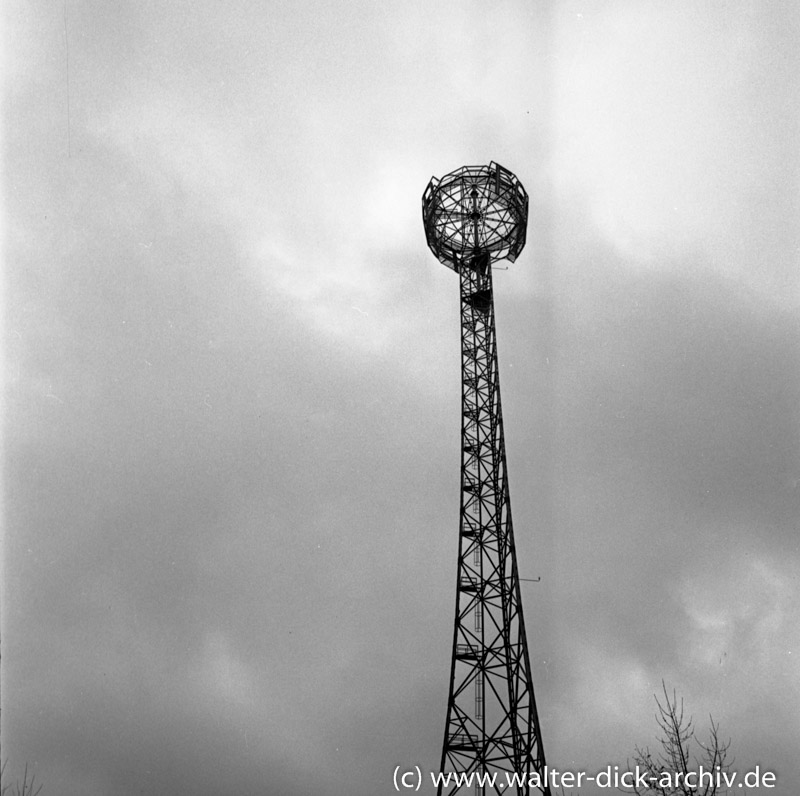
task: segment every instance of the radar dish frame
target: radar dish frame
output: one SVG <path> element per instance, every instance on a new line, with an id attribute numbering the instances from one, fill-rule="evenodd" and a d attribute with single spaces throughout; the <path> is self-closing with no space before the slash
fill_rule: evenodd
<path id="1" fill-rule="evenodd" d="M 458 272 L 462 263 L 470 260 L 476 251 L 487 252 L 492 260 L 506 259 L 513 263 L 525 245 L 529 200 L 527 192 L 513 173 L 493 160 L 488 166 L 464 166 L 440 178 L 432 177 L 422 197 L 423 222 L 428 246 L 440 262 Z"/>

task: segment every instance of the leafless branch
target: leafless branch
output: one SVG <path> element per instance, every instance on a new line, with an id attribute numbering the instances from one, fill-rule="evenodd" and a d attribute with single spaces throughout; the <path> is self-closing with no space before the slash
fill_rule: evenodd
<path id="1" fill-rule="evenodd" d="M 645 788 L 640 783 L 625 791 L 640 796 L 725 796 L 729 791 L 721 774 L 729 773 L 733 760 L 728 758 L 731 740 L 721 741 L 719 733 L 719 725 L 709 716 L 710 728 L 706 744 L 697 739 L 692 716 L 686 717 L 683 698 L 679 700 L 674 689 L 671 694 L 662 680 L 663 698 L 654 694 L 657 707 L 655 718 L 661 734 L 657 738 L 659 751 L 655 756 L 648 747 L 636 747 L 633 759 L 633 767 L 628 760 L 628 769 L 632 771 L 638 767 L 638 771 L 649 784 Z M 711 775 L 699 780 L 696 776 L 701 769 Z M 693 773 L 694 777 L 686 778 Z"/>
<path id="2" fill-rule="evenodd" d="M 12 783 L 8 783 L 6 774 L 7 760 L 0 767 L 0 796 L 38 796 L 43 786 L 35 784 L 35 775 L 31 774 L 29 779 L 28 765 L 26 764 L 24 771 L 23 780 Z"/>

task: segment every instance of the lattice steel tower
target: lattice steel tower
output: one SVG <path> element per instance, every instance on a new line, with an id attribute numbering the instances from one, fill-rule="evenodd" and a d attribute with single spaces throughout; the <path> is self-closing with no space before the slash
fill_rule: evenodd
<path id="1" fill-rule="evenodd" d="M 438 794 L 551 794 L 546 782 L 536 787 L 537 779 L 545 776 L 545 761 L 526 638 L 511 516 L 500 394 L 492 283 L 492 261 L 504 259 L 514 262 L 525 244 L 529 196 L 512 172 L 493 162 L 486 166 L 466 166 L 439 179 L 432 178 L 421 199 L 427 243 L 439 260 L 459 274 L 461 306 L 462 438 L 460 529 L 454 638 L 447 716 L 440 771 L 496 775 L 495 783 L 474 776 L 471 785 L 439 785 Z M 508 785 L 505 772 L 522 775 L 524 784 Z"/>

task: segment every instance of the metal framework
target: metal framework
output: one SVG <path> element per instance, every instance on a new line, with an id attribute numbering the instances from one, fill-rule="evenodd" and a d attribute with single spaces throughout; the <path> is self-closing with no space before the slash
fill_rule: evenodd
<path id="1" fill-rule="evenodd" d="M 438 786 L 437 794 L 551 794 L 546 781 L 545 759 L 536 707 L 525 629 L 512 525 L 500 395 L 492 281 L 492 260 L 515 260 L 525 244 L 528 196 L 514 174 L 493 162 L 487 166 L 466 166 L 440 179 L 432 178 L 422 197 L 423 217 L 428 245 L 440 261 L 459 273 L 461 305 L 462 419 L 461 498 L 456 607 L 448 706 L 440 771 L 474 776 Z"/>

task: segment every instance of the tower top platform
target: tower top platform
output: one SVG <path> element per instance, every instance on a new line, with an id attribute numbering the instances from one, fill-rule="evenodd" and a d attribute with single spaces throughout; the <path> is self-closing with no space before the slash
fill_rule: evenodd
<path id="1" fill-rule="evenodd" d="M 456 271 L 460 270 L 461 263 L 480 253 L 488 254 L 491 260 L 515 260 L 525 245 L 528 210 L 528 194 L 514 174 L 492 160 L 488 166 L 465 166 L 440 178 L 432 177 L 422 196 L 423 220 L 428 246 L 441 262 Z"/>

